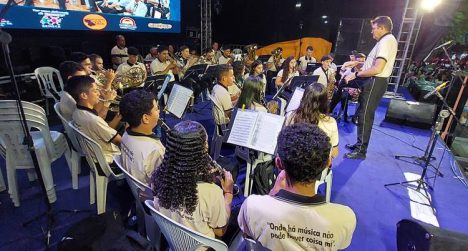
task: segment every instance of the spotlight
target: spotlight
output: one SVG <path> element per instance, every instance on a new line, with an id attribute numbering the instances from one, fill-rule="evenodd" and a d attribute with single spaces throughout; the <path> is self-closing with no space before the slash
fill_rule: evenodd
<path id="1" fill-rule="evenodd" d="M 426 11 L 430 12 L 434 10 L 436 6 L 437 6 L 443 1 L 439 0 L 422 0 L 420 4 L 420 7 Z"/>
<path id="2" fill-rule="evenodd" d="M 322 18 L 322 19 L 326 19 L 328 16 L 327 15 L 323 15 Z"/>
<path id="3" fill-rule="evenodd" d="M 295 5 L 296 8 L 301 8 L 302 5 L 301 2 L 297 2 Z"/>
<path id="4" fill-rule="evenodd" d="M 325 20 L 324 23 L 327 24 L 328 22 L 329 21 Z"/>

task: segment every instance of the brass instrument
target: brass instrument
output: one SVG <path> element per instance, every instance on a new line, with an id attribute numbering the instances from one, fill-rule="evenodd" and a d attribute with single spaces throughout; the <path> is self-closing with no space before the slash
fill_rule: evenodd
<path id="1" fill-rule="evenodd" d="M 280 68 L 281 56 L 282 50 L 283 52 L 282 48 L 278 47 L 279 48 L 274 49 L 271 53 L 273 57 L 273 62 L 274 64 L 278 71 L 278 68 Z"/>
<path id="2" fill-rule="evenodd" d="M 331 100 L 336 89 L 335 84 L 336 84 L 336 80 L 335 75 L 336 77 L 336 72 L 329 69 L 330 72 L 331 70 L 331 74 L 328 75 L 327 86 L 327 92 L 328 100 Z"/>
<path id="3" fill-rule="evenodd" d="M 247 54 L 246 55 L 246 61 L 252 61 L 252 62 L 256 60 L 256 52 L 257 48 L 258 48 L 256 44 L 251 44 L 246 46 L 245 45 L 245 50 Z"/>
<path id="4" fill-rule="evenodd" d="M 145 80 L 146 72 L 142 68 L 138 67 L 131 67 L 130 69 L 125 72 L 121 74 L 118 73 L 115 78 L 112 84 L 113 89 L 118 90 L 118 89 L 122 90 L 123 89 L 137 87 L 143 84 Z"/>

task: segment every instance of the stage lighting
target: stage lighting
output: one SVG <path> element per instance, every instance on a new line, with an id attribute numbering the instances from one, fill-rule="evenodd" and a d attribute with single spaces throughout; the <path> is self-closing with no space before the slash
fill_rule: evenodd
<path id="1" fill-rule="evenodd" d="M 325 20 L 324 23 L 327 24 L 328 22 L 329 21 Z"/>
<path id="2" fill-rule="evenodd" d="M 423 10 L 430 12 L 434 10 L 436 6 L 437 6 L 443 1 L 441 0 L 422 0 L 420 6 Z"/>
<path id="3" fill-rule="evenodd" d="M 328 16 L 327 15 L 323 15 L 322 18 L 322 19 L 326 19 Z"/>
<path id="4" fill-rule="evenodd" d="M 297 2 L 295 5 L 296 8 L 301 8 L 302 5 L 301 2 Z"/>

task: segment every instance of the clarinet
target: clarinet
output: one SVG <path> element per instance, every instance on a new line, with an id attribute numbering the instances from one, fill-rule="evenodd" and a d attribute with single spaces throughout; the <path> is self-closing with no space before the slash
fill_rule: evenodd
<path id="1" fill-rule="evenodd" d="M 161 126 L 162 129 L 167 132 L 171 131 L 171 129 L 163 120 L 159 119 L 157 124 L 160 126 Z"/>

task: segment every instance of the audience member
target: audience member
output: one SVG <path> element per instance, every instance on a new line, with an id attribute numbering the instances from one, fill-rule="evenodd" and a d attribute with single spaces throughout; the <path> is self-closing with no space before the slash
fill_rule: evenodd
<path id="1" fill-rule="evenodd" d="M 243 202 L 238 218 L 239 226 L 245 236 L 255 240 L 270 250 L 334 250 L 343 249 L 349 246 L 356 226 L 356 217 L 352 209 L 343 205 L 326 202 L 324 197 L 316 194 L 315 189 L 315 183 L 325 168 L 329 165 L 331 145 L 327 136 L 319 127 L 310 123 L 299 123 L 283 128 L 278 138 L 277 156 L 275 160 L 276 165 L 281 171 L 272 190 L 269 195 L 251 195 Z"/>
<path id="2" fill-rule="evenodd" d="M 123 96 L 120 105 L 120 112 L 124 121 L 128 123 L 129 127 L 124 134 L 120 145 L 122 154 L 122 162 L 125 169 L 133 176 L 144 184 L 150 184 L 152 172 L 161 165 L 164 157 L 165 149 L 160 140 L 153 131 L 157 124 L 159 119 L 159 110 L 157 102 L 153 94 L 144 90 L 135 90 Z"/>

